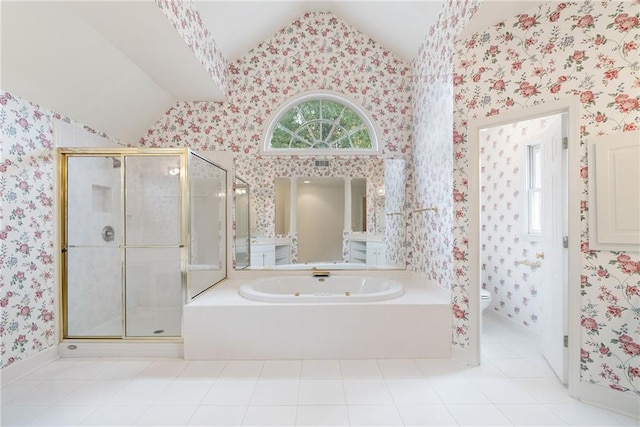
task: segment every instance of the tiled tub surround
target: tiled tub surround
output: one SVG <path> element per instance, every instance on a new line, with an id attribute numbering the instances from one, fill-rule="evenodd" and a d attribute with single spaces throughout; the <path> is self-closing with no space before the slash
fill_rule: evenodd
<path id="1" fill-rule="evenodd" d="M 239 288 L 248 279 L 231 279 L 217 286 L 184 307 L 184 356 L 186 360 L 308 359 L 407 358 L 445 358 L 450 356 L 451 337 L 450 324 L 450 293 L 437 286 L 414 282 L 407 273 L 394 272 L 392 277 L 404 286 L 405 294 L 392 300 L 366 303 L 266 303 L 247 300 L 238 295 Z"/>

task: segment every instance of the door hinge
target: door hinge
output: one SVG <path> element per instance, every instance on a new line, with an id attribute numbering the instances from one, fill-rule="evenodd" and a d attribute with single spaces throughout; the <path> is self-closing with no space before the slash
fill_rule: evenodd
<path id="1" fill-rule="evenodd" d="M 562 140 L 562 148 L 564 149 L 568 149 L 568 137 L 563 137 Z"/>
<path id="2" fill-rule="evenodd" d="M 563 248 L 568 248 L 569 246 L 568 236 L 563 236 L 562 242 Z"/>
<path id="3" fill-rule="evenodd" d="M 568 335 L 564 335 L 563 339 L 564 347 L 567 348 L 568 348 L 569 339 Z"/>

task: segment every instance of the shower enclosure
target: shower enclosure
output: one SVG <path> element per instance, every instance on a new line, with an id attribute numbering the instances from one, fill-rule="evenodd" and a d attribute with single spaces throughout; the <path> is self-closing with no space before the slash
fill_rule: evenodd
<path id="1" fill-rule="evenodd" d="M 182 334 L 182 310 L 185 303 L 226 277 L 226 226 L 227 172 L 203 155 L 184 149 L 124 149 L 59 149 L 61 225 L 63 332 L 64 338 L 179 338 Z"/>

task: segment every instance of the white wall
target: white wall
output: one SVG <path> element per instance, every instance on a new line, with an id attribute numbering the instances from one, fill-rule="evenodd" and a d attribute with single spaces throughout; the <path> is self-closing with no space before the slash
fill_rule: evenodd
<path id="1" fill-rule="evenodd" d="M 323 177 L 323 183 L 312 182 L 308 184 L 298 182 L 298 203 L 297 208 L 298 216 L 297 220 L 298 228 L 298 262 L 325 261 L 342 261 L 342 242 L 344 223 L 344 182 L 342 178 L 331 179 Z"/>

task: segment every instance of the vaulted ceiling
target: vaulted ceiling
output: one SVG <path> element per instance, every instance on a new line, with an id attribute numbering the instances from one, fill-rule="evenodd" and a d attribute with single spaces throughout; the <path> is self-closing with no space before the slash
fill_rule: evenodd
<path id="1" fill-rule="evenodd" d="M 3 89 L 129 143 L 134 143 L 164 113 L 179 100 L 223 101 L 224 95 L 154 1 L 20 1 L 2 0 L 1 5 L 1 81 Z M 218 1 L 194 0 L 194 5 L 228 63 L 236 60 L 306 12 L 327 11 L 334 13 L 384 47 L 409 62 L 413 58 L 442 7 L 444 1 Z M 471 33 L 531 7 L 539 2 L 514 1 L 510 2 L 485 2 L 465 31 Z"/>

